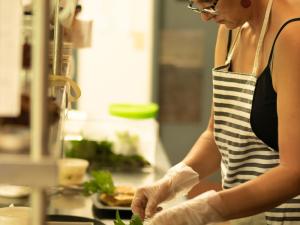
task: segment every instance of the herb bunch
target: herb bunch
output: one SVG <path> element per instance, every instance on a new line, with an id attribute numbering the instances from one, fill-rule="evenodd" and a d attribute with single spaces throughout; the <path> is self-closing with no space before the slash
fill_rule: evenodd
<path id="1" fill-rule="evenodd" d="M 109 171 L 99 170 L 97 171 L 92 171 L 91 174 L 91 179 L 83 184 L 83 188 L 85 196 L 86 195 L 90 195 L 96 193 L 100 193 L 113 194 L 115 189 L 115 185 L 114 185 L 111 173 Z"/>
<path id="2" fill-rule="evenodd" d="M 64 144 L 66 157 L 71 158 L 79 158 L 88 160 L 90 164 L 90 170 L 108 169 L 114 171 L 134 171 L 139 170 L 145 167 L 150 166 L 150 163 L 140 155 L 136 154 L 129 155 L 119 154 L 114 153 L 113 148 L 113 142 L 105 140 L 99 142 L 91 140 L 84 139 L 79 141 L 78 140 L 68 141 Z"/>

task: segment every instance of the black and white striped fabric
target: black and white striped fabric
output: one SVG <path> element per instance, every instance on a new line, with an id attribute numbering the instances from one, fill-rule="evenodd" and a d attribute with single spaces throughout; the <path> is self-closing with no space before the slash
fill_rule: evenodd
<path id="1" fill-rule="evenodd" d="M 213 70 L 213 83 L 214 129 L 215 141 L 222 156 L 221 167 L 223 186 L 224 189 L 228 189 L 244 183 L 257 177 L 275 167 L 279 164 L 279 153 L 268 146 L 256 136 L 251 127 L 250 122 L 250 118 L 253 98 L 257 81 L 257 70 L 259 62 L 259 55 L 267 28 L 273 0 L 269 0 L 269 2 L 257 48 L 252 74 L 245 74 L 230 72 L 229 69 L 232 57 L 240 36 L 238 35 L 228 56 L 225 66 L 220 67 Z M 265 213 L 265 221 L 261 221 L 261 215 L 249 219 L 241 220 L 231 224 L 246 225 L 300 225 L 300 196 L 299 196 Z"/>
<path id="2" fill-rule="evenodd" d="M 215 140 L 222 155 L 222 162 L 223 188 L 229 188 L 245 182 L 254 178 L 264 173 L 269 169 L 278 165 L 278 152 L 274 151 L 263 143 L 260 139 L 258 139 L 252 130 L 250 124 L 250 119 L 251 105 L 256 82 L 254 76 L 236 74 L 231 72 L 229 77 L 227 73 L 215 72 L 213 81 L 214 91 L 213 95 L 214 99 Z"/>
<path id="3" fill-rule="evenodd" d="M 213 94 L 214 104 L 214 118 L 215 140 L 222 156 L 221 168 L 223 181 L 223 188 L 228 189 L 248 181 L 264 173 L 270 169 L 278 165 L 279 161 L 279 154 L 260 140 L 251 129 L 250 118 L 251 106 L 257 78 L 254 76 L 250 75 L 227 72 L 228 65 L 226 67 L 215 69 L 213 73 L 213 84 L 214 90 Z M 300 224 L 300 196 L 270 211 L 265 213 L 266 217 L 266 224 L 275 225 L 293 225 Z"/>

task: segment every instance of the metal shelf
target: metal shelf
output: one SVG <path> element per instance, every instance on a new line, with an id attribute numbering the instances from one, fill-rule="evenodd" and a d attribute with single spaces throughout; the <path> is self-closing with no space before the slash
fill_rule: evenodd
<path id="1" fill-rule="evenodd" d="M 0 183 L 6 183 L 18 185 L 22 185 L 36 187 L 46 187 L 53 186 L 57 185 L 58 181 L 57 175 L 58 173 L 57 164 L 56 160 L 49 157 L 42 158 L 37 161 L 33 161 L 29 156 L 25 155 L 21 155 L 1 154 L 0 165 Z"/>
<path id="2" fill-rule="evenodd" d="M 47 98 L 48 94 L 49 58 L 49 18 L 50 6 L 48 0 L 32 0 L 33 10 L 33 33 L 32 42 L 33 46 L 32 57 L 32 76 L 31 85 L 30 128 L 30 153 L 27 155 L 16 155 L 0 154 L 0 183 L 30 186 L 32 189 L 30 200 L 30 205 L 33 211 L 31 225 L 44 225 L 46 218 L 47 198 L 45 193 L 46 187 L 56 186 L 58 182 L 58 172 L 57 159 L 51 154 L 49 146 L 49 135 L 48 112 Z M 56 0 L 57 7 L 59 10 L 59 0 Z"/>
<path id="3" fill-rule="evenodd" d="M 32 43 L 33 47 L 32 56 L 32 78 L 31 82 L 30 129 L 30 149 L 29 154 L 10 154 L 0 153 L 0 183 L 26 186 L 30 186 L 32 189 L 30 200 L 30 206 L 33 211 L 31 225 L 44 225 L 46 220 L 46 212 L 47 204 L 46 187 L 58 186 L 58 169 L 57 160 L 61 155 L 56 153 L 60 147 L 62 123 L 64 119 L 64 112 L 66 100 L 65 87 L 58 91 L 57 102 L 62 105 L 61 119 L 57 125 L 50 127 L 48 123 L 48 109 L 47 102 L 49 87 L 48 81 L 49 77 L 49 16 L 50 9 L 48 0 L 33 0 L 33 21 L 32 25 L 33 31 Z M 55 0 L 55 23 L 53 73 L 56 74 L 61 74 L 62 60 L 63 29 L 60 25 L 58 15 L 60 9 L 59 0 Z"/>

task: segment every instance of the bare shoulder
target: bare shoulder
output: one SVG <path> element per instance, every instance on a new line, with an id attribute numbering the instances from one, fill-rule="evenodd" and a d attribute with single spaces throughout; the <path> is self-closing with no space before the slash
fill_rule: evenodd
<path id="1" fill-rule="evenodd" d="M 277 18 L 274 20 L 278 22 L 276 23 L 282 23 L 292 18 L 295 18 L 300 17 L 300 0 L 282 0 L 280 1 L 274 1 L 272 10 L 275 17 Z"/>
<path id="2" fill-rule="evenodd" d="M 286 25 L 283 29 L 278 39 L 278 45 L 282 46 L 282 45 L 288 48 L 292 48 L 299 46 L 300 42 L 300 18 L 299 16 L 299 20 L 290 21 L 290 22 L 286 24 Z M 299 51 L 299 48 L 297 50 Z M 292 50 L 294 49 L 290 49 Z"/>
<path id="3" fill-rule="evenodd" d="M 279 56 L 281 55 L 280 59 L 283 59 L 287 57 L 284 56 L 288 56 L 287 58 L 289 58 L 292 56 L 299 56 L 300 54 L 300 17 L 299 20 L 293 21 L 290 22 L 286 24 L 279 35 L 278 39 L 276 43 L 276 50 L 275 54 Z"/>
<path id="4" fill-rule="evenodd" d="M 300 65 L 299 61 L 300 57 L 300 20 L 296 21 L 290 23 L 285 26 L 277 40 L 274 55 L 273 66 L 273 71 L 275 80 L 274 84 L 276 90 L 279 91 L 280 87 L 283 88 L 288 88 L 286 84 L 287 79 L 291 81 L 299 82 L 299 89 L 300 87 Z"/>
<path id="5" fill-rule="evenodd" d="M 278 33 L 280 28 L 283 28 L 278 38 L 276 43 L 275 50 L 278 54 L 276 55 L 285 56 L 290 51 L 294 52 L 295 55 L 299 52 L 300 36 L 300 0 L 283 0 L 279 1 L 274 1 L 274 10 L 272 18 L 272 26 L 274 29 L 275 34 Z"/>

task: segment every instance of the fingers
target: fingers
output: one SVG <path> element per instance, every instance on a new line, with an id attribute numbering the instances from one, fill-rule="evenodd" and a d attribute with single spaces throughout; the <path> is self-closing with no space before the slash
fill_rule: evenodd
<path id="1" fill-rule="evenodd" d="M 170 183 L 168 179 L 164 179 L 159 181 L 153 185 L 149 186 L 143 187 L 137 190 L 132 202 L 131 207 L 132 210 L 134 214 L 137 214 L 143 219 L 152 217 L 157 211 L 158 204 L 167 199 L 170 195 Z"/>
<path id="2" fill-rule="evenodd" d="M 131 207 L 133 213 L 136 214 L 138 214 L 143 220 L 145 217 L 145 210 L 147 203 L 148 200 L 144 193 L 144 191 L 143 189 L 139 189 L 136 193 L 132 202 Z"/>
<path id="3" fill-rule="evenodd" d="M 153 197 L 148 198 L 146 192 L 147 191 L 143 189 L 139 189 L 136 193 L 132 202 L 131 207 L 132 211 L 134 214 L 138 214 L 142 219 L 149 218 L 150 218 L 156 213 L 162 210 L 162 208 L 160 207 L 158 207 L 158 205 L 161 201 L 160 202 L 161 197 L 161 193 L 157 193 L 152 195 Z"/>
<path id="4" fill-rule="evenodd" d="M 153 198 L 152 198 L 150 199 L 149 199 L 146 207 L 145 214 L 146 214 L 146 218 L 150 218 L 157 212 L 157 208 L 158 204 L 159 204 L 157 200 Z"/>
<path id="5" fill-rule="evenodd" d="M 145 211 L 146 215 L 146 218 L 150 218 L 157 212 L 159 208 L 158 209 L 158 204 L 159 204 L 165 200 L 169 194 L 167 193 L 165 189 L 167 187 L 162 188 L 162 186 L 154 193 L 153 193 L 150 195 L 149 196 Z"/>
<path id="6" fill-rule="evenodd" d="M 146 225 L 168 225 L 167 223 L 163 222 L 161 222 L 163 221 L 159 219 L 161 218 L 160 215 L 161 213 L 160 212 L 164 209 L 161 207 L 157 207 L 156 213 L 153 217 L 149 218 L 147 218 L 145 219 L 143 224 Z M 174 225 L 173 223 L 172 225 Z"/>
<path id="7" fill-rule="evenodd" d="M 178 224 L 176 220 L 174 222 L 171 217 L 170 219 L 168 213 L 162 212 L 161 212 L 157 214 L 152 218 L 151 217 L 150 223 L 147 224 L 150 225 L 171 225 Z"/>

